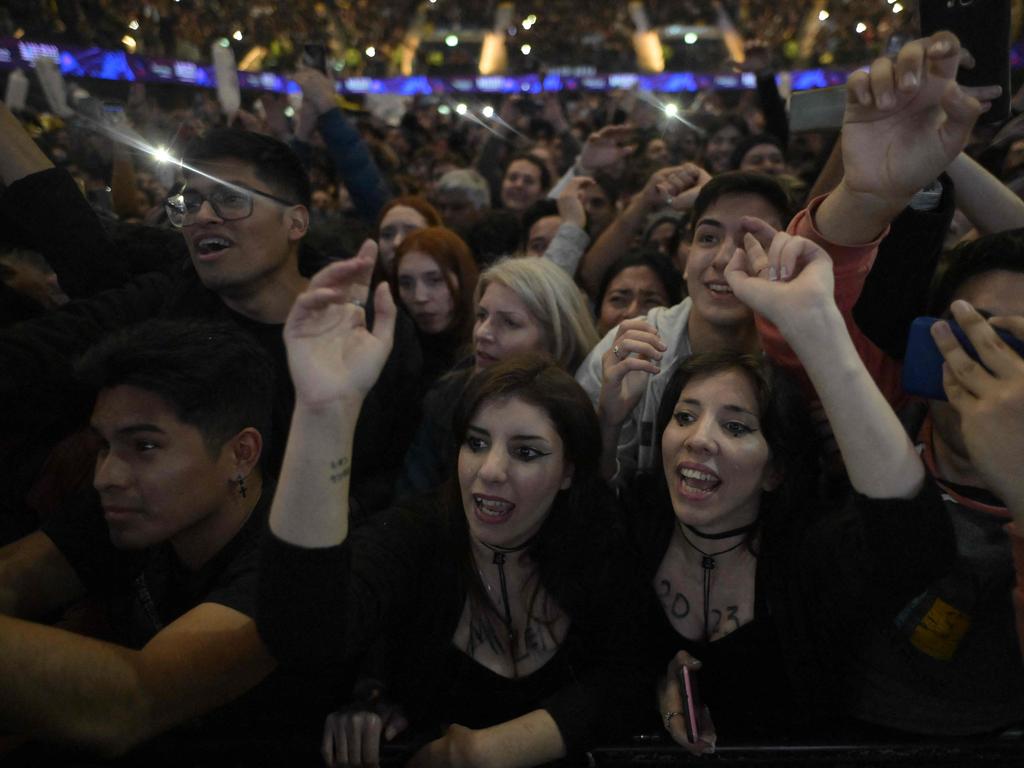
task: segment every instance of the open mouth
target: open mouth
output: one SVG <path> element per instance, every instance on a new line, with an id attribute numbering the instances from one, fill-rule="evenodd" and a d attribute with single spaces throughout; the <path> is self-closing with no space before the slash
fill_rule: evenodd
<path id="1" fill-rule="evenodd" d="M 514 503 L 499 498 L 473 494 L 473 498 L 475 514 L 478 520 L 488 524 L 502 523 L 510 517 L 515 507 Z"/>
<path id="2" fill-rule="evenodd" d="M 196 242 L 196 251 L 199 256 L 206 256 L 215 254 L 233 245 L 232 241 L 222 237 L 204 237 Z"/>
<path id="3" fill-rule="evenodd" d="M 682 492 L 689 498 L 698 499 L 706 498 L 716 491 L 721 484 L 720 478 L 715 474 L 688 467 L 682 467 L 678 472 Z"/>
<path id="4" fill-rule="evenodd" d="M 728 283 L 722 282 L 717 282 L 713 283 L 707 283 L 705 284 L 709 291 L 715 294 L 722 295 L 731 295 L 734 293 Z"/>

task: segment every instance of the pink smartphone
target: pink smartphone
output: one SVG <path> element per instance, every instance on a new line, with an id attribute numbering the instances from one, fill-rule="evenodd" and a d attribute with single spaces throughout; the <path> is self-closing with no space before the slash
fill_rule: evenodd
<path id="1" fill-rule="evenodd" d="M 701 738 L 700 725 L 700 719 L 703 708 L 697 681 L 697 673 L 684 666 L 679 670 L 679 681 L 683 704 L 683 714 L 689 743 L 695 743 Z"/>

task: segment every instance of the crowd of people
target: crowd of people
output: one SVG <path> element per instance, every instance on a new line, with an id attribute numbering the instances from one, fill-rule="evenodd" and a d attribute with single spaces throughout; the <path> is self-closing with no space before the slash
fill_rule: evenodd
<path id="1" fill-rule="evenodd" d="M 255 4 L 231 0 L 150 0 L 142 4 L 120 0 L 70 0 L 42 5 L 14 0 L 0 14 L 0 36 L 12 36 L 19 30 L 28 39 L 119 49 L 126 34 L 134 40 L 133 53 L 209 62 L 210 45 L 223 39 L 235 48 L 239 61 L 255 46 L 263 47 L 262 67 L 281 70 L 293 66 L 307 41 L 325 42 L 344 74 L 398 74 L 407 43 L 416 37 L 423 45 L 415 60 L 415 72 L 439 71 L 440 61 L 459 53 L 441 44 L 443 35 L 471 31 L 479 35 L 494 28 L 498 3 L 455 3 L 450 0 L 389 2 L 362 0 Z M 678 26 L 716 29 L 725 21 L 744 37 L 761 39 L 787 67 L 860 65 L 883 53 L 891 35 L 908 34 L 915 26 L 916 3 L 908 2 L 897 14 L 886 0 L 846 0 L 826 6 L 832 17 L 819 21 L 817 5 L 781 5 L 763 0 L 724 0 L 712 3 L 646 1 L 644 5 L 648 22 L 655 30 Z M 514 72 L 587 65 L 599 72 L 632 71 L 637 67 L 632 38 L 638 27 L 627 2 L 594 3 L 583 15 L 573 0 L 551 0 L 542 7 L 516 3 L 507 33 L 510 66 Z M 729 70 L 728 52 L 721 45 L 700 69 Z M 680 69 L 667 38 L 668 70 Z M 519 55 L 523 44 L 530 45 L 530 54 Z M 537 22 L 523 24 L 532 15 Z"/>
<path id="2" fill-rule="evenodd" d="M 0 390 L 7 405 L 0 420 L 0 755 L 14 766 L 111 760 L 162 765 L 377 765 L 390 754 L 414 766 L 522 766 L 584 761 L 589 750 L 649 733 L 694 756 L 735 745 L 980 740 L 1014 730 L 1024 722 L 1024 242 L 1022 120 L 982 123 L 1000 88 L 959 86 L 960 41 L 942 31 L 850 75 L 842 129 L 792 135 L 771 73 L 750 93 L 699 93 L 671 118 L 644 92 L 506 98 L 489 124 L 420 99 L 389 120 L 340 100 L 322 72 L 301 70 L 302 108 L 265 96 L 226 116 L 211 97 L 130 90 L 123 122 L 0 107 Z"/>

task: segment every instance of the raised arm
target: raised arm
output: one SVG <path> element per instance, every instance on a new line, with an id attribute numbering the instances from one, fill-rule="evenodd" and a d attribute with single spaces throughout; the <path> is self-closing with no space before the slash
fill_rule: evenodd
<path id="1" fill-rule="evenodd" d="M 815 224 L 827 240 L 845 246 L 873 241 L 903 209 L 918 190 L 934 181 L 962 150 L 984 105 L 957 85 L 955 78 L 960 58 L 960 42 L 950 32 L 940 32 L 928 38 L 913 41 L 902 48 L 894 62 L 886 58 L 876 59 L 868 72 L 860 71 L 851 74 L 847 88 L 848 96 L 841 143 L 844 177 L 818 208 Z"/>
<path id="2" fill-rule="evenodd" d="M 36 144 L 34 140 L 25 132 L 20 123 L 4 103 L 0 102 L 0 166 L 0 179 L 7 186 L 24 177 L 37 172 L 53 168 L 53 164 Z"/>
<path id="3" fill-rule="evenodd" d="M 866 369 L 850 337 L 834 297 L 834 278 L 831 260 L 825 251 L 810 240 L 778 232 L 759 219 L 749 218 L 743 222 L 748 232 L 744 240 L 745 249 L 737 249 L 726 271 L 726 278 L 738 298 L 777 326 L 802 363 L 824 407 L 855 490 L 873 498 L 912 498 L 924 482 L 924 467 L 901 424 Z"/>
<path id="4" fill-rule="evenodd" d="M 282 541 L 305 548 L 325 548 L 342 544 L 348 535 L 349 502 L 348 497 L 354 429 L 364 400 L 379 376 L 392 346 L 396 310 L 387 286 L 382 283 L 374 294 L 375 326 L 372 332 L 366 326 L 364 309 L 377 250 L 373 241 L 366 241 L 355 258 L 330 264 L 313 277 L 307 290 L 297 298 L 286 323 L 284 333 L 291 376 L 295 386 L 296 402 L 279 482 L 270 513 L 270 530 Z"/>
<path id="5" fill-rule="evenodd" d="M 966 154 L 960 153 L 948 167 L 947 172 L 954 182 L 956 203 L 981 234 L 990 234 L 1010 229 L 1024 227 L 1024 201 L 999 180 Z"/>

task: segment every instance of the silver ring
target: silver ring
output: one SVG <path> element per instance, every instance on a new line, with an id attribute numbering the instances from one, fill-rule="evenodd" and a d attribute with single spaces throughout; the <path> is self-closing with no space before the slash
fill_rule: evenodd
<path id="1" fill-rule="evenodd" d="M 621 348 L 619 344 L 615 344 L 612 349 L 613 353 L 617 359 L 621 361 L 623 358 L 621 354 Z"/>
<path id="2" fill-rule="evenodd" d="M 667 196 L 666 201 L 666 205 L 670 206 L 671 208 L 674 198 L 673 196 Z"/>
<path id="3" fill-rule="evenodd" d="M 366 305 L 366 301 L 361 299 L 357 299 L 353 298 L 348 300 L 347 303 L 352 304 L 358 307 L 365 309 Z"/>
<path id="4" fill-rule="evenodd" d="M 670 723 L 673 718 L 677 716 L 681 717 L 685 717 L 684 713 L 680 711 L 671 711 L 663 713 L 664 728 L 669 729 L 670 727 Z"/>

